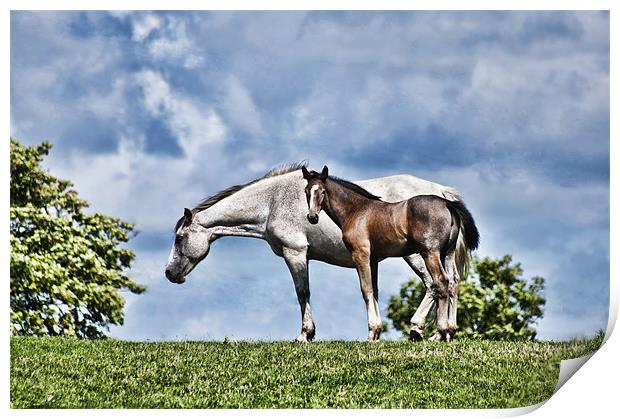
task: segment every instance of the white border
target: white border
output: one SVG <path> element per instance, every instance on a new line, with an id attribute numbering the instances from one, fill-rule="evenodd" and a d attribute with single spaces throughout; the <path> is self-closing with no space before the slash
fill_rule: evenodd
<path id="1" fill-rule="evenodd" d="M 618 20 L 616 13 L 615 2 L 599 0 L 542 0 L 498 1 L 484 0 L 463 2 L 438 0 L 432 2 L 385 0 L 378 2 L 369 2 L 334 0 L 298 1 L 294 3 L 281 0 L 262 1 L 258 4 L 240 0 L 216 1 L 199 1 L 183 0 L 169 1 L 157 0 L 93 1 L 85 2 L 75 1 L 9 0 L 3 2 L 1 55 L 5 58 L 2 68 L 2 124 L 10 134 L 10 10 L 152 10 L 188 9 L 201 10 L 344 10 L 348 9 L 369 10 L 404 10 L 408 9 L 431 10 L 610 10 L 611 40 L 611 62 L 610 75 L 618 74 L 617 58 Z M 618 411 L 616 406 L 619 363 L 617 355 L 620 344 L 617 335 L 611 335 L 618 313 L 618 281 L 610 281 L 610 318 L 606 343 L 581 370 L 541 407 L 531 413 L 532 417 L 553 417 L 557 416 L 574 417 L 601 415 L 608 418 L 609 412 Z M 0 371 L 3 378 L 1 400 L 2 411 L 9 408 L 9 376 L 10 370 L 8 318 L 9 250 L 8 230 L 2 229 L 0 273 L 5 282 L 5 308 L 1 313 L 6 335 L 1 347 L 4 362 Z M 417 414 L 434 417 L 498 417 L 519 415 L 532 410 L 532 408 L 501 410 L 418 410 L 414 412 L 403 410 L 386 410 L 379 413 L 383 417 L 402 417 Z M 328 417 L 377 415 L 373 410 L 332 410 L 310 411 L 267 410 L 251 411 L 221 410 L 213 413 L 226 417 L 241 416 L 264 417 L 287 417 L 292 414 L 299 417 L 314 417 L 318 414 Z M 82 417 L 84 412 L 77 410 L 11 410 L 10 414 L 17 417 L 29 417 L 44 414 L 51 417 Z M 189 417 L 204 417 L 204 411 L 153 410 L 149 414 L 161 417 L 176 417 L 180 414 Z M 611 163 L 611 213 L 618 209 L 617 184 L 619 170 Z M 618 278 L 617 246 L 612 239 L 610 245 L 611 265 L 610 278 Z M 617 114 L 617 84 L 611 76 L 611 115 Z M 0 159 L 4 175 L 8 175 L 8 144 L 3 147 Z M 610 237 L 619 237 L 618 222 L 611 216 Z M 108 417 L 111 412 L 106 410 L 91 410 L 87 414 L 92 417 Z M 4 220 L 8 221 L 9 199 L 4 199 L 0 207 Z M 618 145 L 611 140 L 611 161 L 618 163 Z M 145 412 L 130 410 L 114 410 L 115 414 L 132 416 Z M 611 139 L 617 139 L 617 123 L 611 119 Z M 1 184 L 3 196 L 9 197 L 7 178 Z"/>
<path id="2" fill-rule="evenodd" d="M 113 1 L 92 0 L 87 2 L 72 0 L 58 0 L 54 1 L 36 0 L 6 0 L 7 9 L 20 10 L 175 10 L 606 10 L 613 9 L 613 0 L 523 0 L 519 1 L 511 0 L 476 0 L 472 1 L 444 0 L 427 1 L 413 0 L 384 0 L 380 1 L 348 0 L 298 0 L 294 2 L 283 0 L 263 0 L 259 1 L 237 0 L 218 1 L 210 0 L 153 0 L 149 1 L 141 0 Z"/>

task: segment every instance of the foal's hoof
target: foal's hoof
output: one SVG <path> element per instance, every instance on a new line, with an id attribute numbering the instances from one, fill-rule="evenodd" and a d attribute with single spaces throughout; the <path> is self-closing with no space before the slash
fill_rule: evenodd
<path id="1" fill-rule="evenodd" d="M 421 332 L 415 329 L 411 329 L 409 335 L 409 340 L 411 341 L 418 342 L 423 340 L 423 336 L 422 336 Z"/>
<path id="2" fill-rule="evenodd" d="M 429 341 L 441 341 L 442 339 L 442 335 L 438 332 L 437 331 L 434 335 L 429 338 Z"/>

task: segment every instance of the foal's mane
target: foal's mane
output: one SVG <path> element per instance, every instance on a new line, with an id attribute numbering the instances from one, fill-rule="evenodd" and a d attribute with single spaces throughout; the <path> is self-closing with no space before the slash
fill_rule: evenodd
<path id="1" fill-rule="evenodd" d="M 347 180 L 332 176 L 327 177 L 333 181 L 337 183 L 345 188 L 372 200 L 381 200 L 381 198 L 371 193 L 362 187 L 354 183 Z"/>
<path id="2" fill-rule="evenodd" d="M 209 208 L 224 199 L 247 187 L 264 179 L 270 178 L 293 172 L 302 169 L 300 168 L 308 163 L 303 161 L 301 162 L 282 165 L 271 169 L 261 177 L 246 183 L 232 186 L 220 191 L 213 195 L 204 199 L 195 207 L 191 210 L 193 215 Z M 181 217 L 177 222 L 175 228 L 175 233 L 184 221 L 184 217 Z"/>
<path id="3" fill-rule="evenodd" d="M 375 195 L 371 193 L 362 187 L 350 181 L 330 175 L 328 178 L 333 181 L 337 183 L 345 188 L 372 200 L 381 200 L 381 197 Z M 312 178 L 316 178 L 320 176 L 320 173 L 317 172 L 313 170 L 309 172 Z"/>

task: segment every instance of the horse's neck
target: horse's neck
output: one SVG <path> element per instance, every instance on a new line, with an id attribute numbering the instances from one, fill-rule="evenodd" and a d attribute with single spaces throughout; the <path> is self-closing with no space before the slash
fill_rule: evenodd
<path id="1" fill-rule="evenodd" d="M 336 224 L 341 228 L 344 222 L 352 216 L 354 211 L 367 205 L 371 200 L 361 195 L 354 191 L 343 186 L 332 180 L 328 180 L 327 184 L 326 184 L 329 197 L 327 206 L 325 207 L 325 211 Z"/>
<path id="2" fill-rule="evenodd" d="M 269 211 L 270 194 L 267 183 L 263 181 L 246 187 L 197 214 L 197 222 L 214 233 L 216 238 L 224 236 L 239 236 L 263 238 L 267 218 Z"/>

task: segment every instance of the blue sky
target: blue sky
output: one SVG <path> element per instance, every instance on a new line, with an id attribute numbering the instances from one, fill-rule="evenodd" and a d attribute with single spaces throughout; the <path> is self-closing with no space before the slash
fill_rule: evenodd
<path id="1" fill-rule="evenodd" d="M 315 166 L 328 164 L 332 173 L 354 180 L 406 172 L 459 189 L 482 231 L 479 255 L 498 257 L 508 253 L 521 263 L 527 277 L 542 275 L 547 281 L 545 318 L 538 325 L 540 338 L 555 339 L 590 335 L 607 324 L 609 293 L 609 14 L 604 12 L 354 12 L 350 13 L 250 12 L 136 12 L 11 12 L 11 135 L 30 145 L 49 139 L 55 146 L 46 164 L 54 175 L 71 179 L 93 210 L 121 217 L 136 224 L 139 234 L 130 244 L 138 256 L 130 274 L 149 291 L 141 296 L 126 295 L 126 325 L 112 328 L 111 335 L 127 339 L 294 339 L 300 326 L 299 310 L 287 267 L 262 240 L 223 238 L 183 285 L 170 284 L 162 274 L 173 238 L 172 229 L 184 208 L 227 186 L 254 179 L 275 165 L 307 159 Z M 365 311 L 354 270 L 311 263 L 312 300 L 318 339 L 365 339 Z M 380 264 L 381 309 L 411 273 L 401 260 L 389 260 Z"/>

